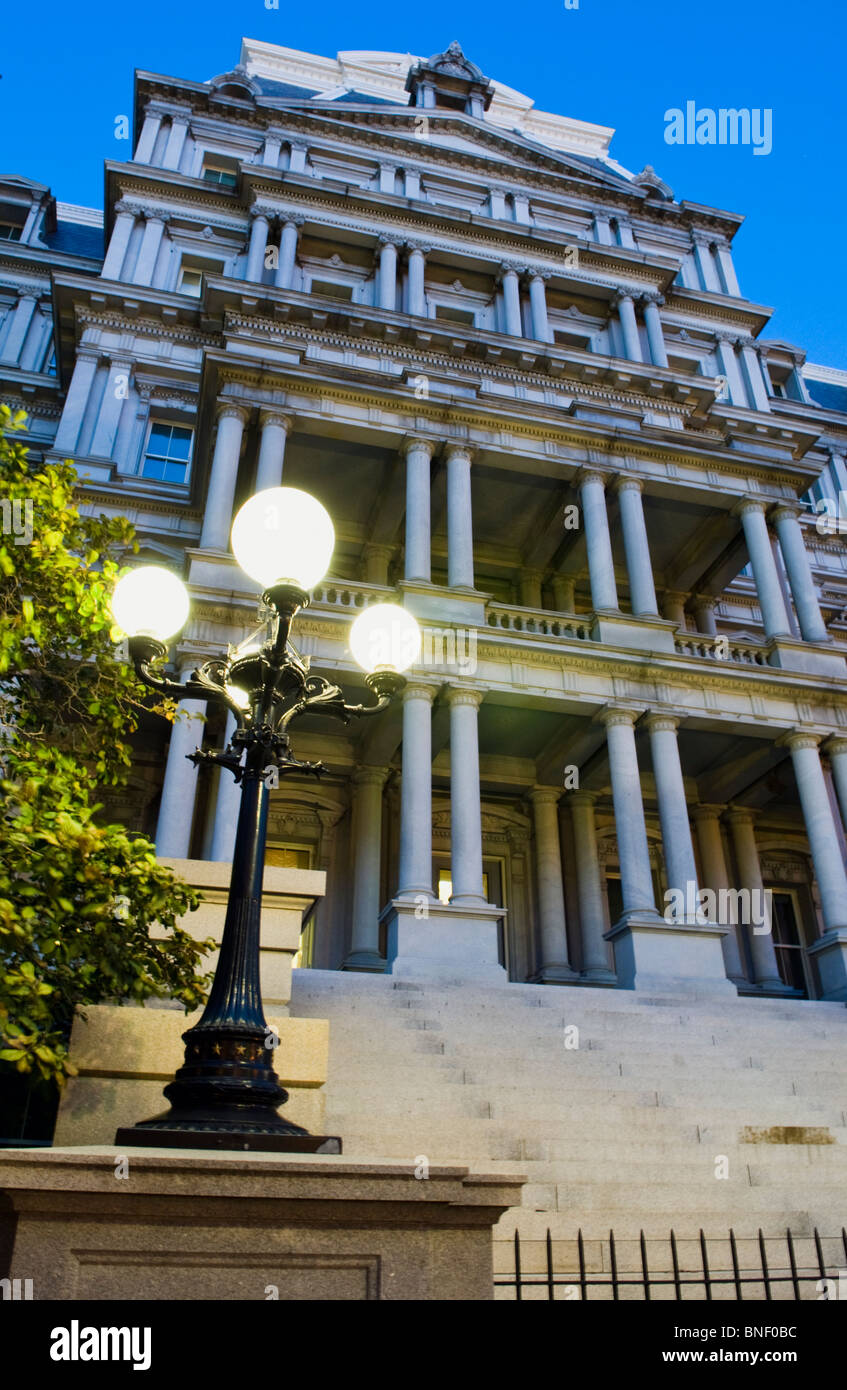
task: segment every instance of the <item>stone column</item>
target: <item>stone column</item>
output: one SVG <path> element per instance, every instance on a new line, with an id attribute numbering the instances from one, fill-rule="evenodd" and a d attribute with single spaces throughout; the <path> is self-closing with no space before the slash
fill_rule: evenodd
<path id="1" fill-rule="evenodd" d="M 602 880 L 598 852 L 595 819 L 595 797 L 591 792 L 569 792 L 566 802 L 571 811 L 574 843 L 583 963 L 581 978 L 590 983 L 615 983 L 615 976 L 610 964 L 608 947 L 604 939 L 605 926 Z"/>
<path id="2" fill-rule="evenodd" d="M 426 317 L 425 285 L 425 249 L 414 243 L 409 243 L 408 254 L 408 311 L 412 316 Z"/>
<path id="3" fill-rule="evenodd" d="M 406 461 L 405 565 L 405 580 L 431 581 L 431 500 L 430 467 L 434 446 L 429 440 L 410 438 L 402 446 Z"/>
<path id="4" fill-rule="evenodd" d="M 737 508 L 741 519 L 754 576 L 766 637 L 790 635 L 790 626 L 769 536 L 763 501 L 747 498 Z"/>
<path id="5" fill-rule="evenodd" d="M 77 352 L 72 379 L 66 396 L 61 419 L 54 443 L 55 450 L 72 455 L 76 447 L 89 398 L 97 370 L 98 358 L 95 352 L 81 348 Z"/>
<path id="6" fill-rule="evenodd" d="M 534 569 L 522 569 L 520 573 L 520 602 L 522 606 L 539 610 L 542 606 L 542 585 L 543 571 Z"/>
<path id="7" fill-rule="evenodd" d="M 296 260 L 298 236 L 298 230 L 304 219 L 286 216 L 283 223 L 280 239 L 279 260 L 275 276 L 275 283 L 278 288 L 287 289 L 291 288 Z"/>
<path id="8" fill-rule="evenodd" d="M 659 616 L 642 501 L 642 481 L 636 478 L 620 478 L 617 484 L 618 495 L 633 614 L 637 616 Z"/>
<path id="9" fill-rule="evenodd" d="M 266 133 L 262 153 L 262 164 L 267 167 L 278 168 L 283 137 L 284 133 L 280 130 L 269 129 Z"/>
<path id="10" fill-rule="evenodd" d="M 747 408 L 747 399 L 738 364 L 735 348 L 735 339 L 730 335 L 719 333 L 716 337 L 716 349 L 721 372 L 727 381 L 727 389 L 730 403 L 743 408 Z"/>
<path id="11" fill-rule="evenodd" d="M 722 289 L 708 239 L 702 236 L 695 236 L 693 240 L 693 249 L 702 288 L 712 293 L 721 293 Z"/>
<path id="12" fill-rule="evenodd" d="M 167 214 L 149 211 L 144 214 L 146 219 L 141 246 L 133 275 L 133 283 L 144 286 L 152 286 L 156 263 L 164 234 L 165 226 L 169 219 Z"/>
<path id="13" fill-rule="evenodd" d="M 447 474 L 448 587 L 474 587 L 473 537 L 471 479 L 471 464 L 472 450 L 464 444 L 448 444 L 446 448 Z"/>
<path id="14" fill-rule="evenodd" d="M 828 642 L 829 638 L 821 614 L 815 585 L 796 506 L 781 503 L 771 514 L 771 519 L 775 524 L 802 635 L 805 640 L 812 642 Z"/>
<path id="15" fill-rule="evenodd" d="M 207 493 L 200 546 L 205 549 L 227 550 L 232 521 L 233 503 L 236 485 L 242 438 L 248 415 L 244 406 L 225 402 L 219 407 L 216 442 Z"/>
<path id="16" fill-rule="evenodd" d="M 628 360 L 635 362 L 643 361 L 634 302 L 632 293 L 617 290 L 612 303 L 617 309 L 622 331 L 624 342 L 625 355 Z"/>
<path id="17" fill-rule="evenodd" d="M 432 897 L 432 807 L 431 774 L 432 754 L 431 709 L 435 688 L 409 680 L 403 692 L 403 725 L 400 841 L 397 896 L 401 898 Z"/>
<path id="18" fill-rule="evenodd" d="M 847 875 L 841 853 L 818 749 L 820 739 L 818 735 L 794 729 L 778 741 L 790 750 L 808 839 L 819 889 L 825 929 L 830 930 L 847 926 Z"/>
<path id="19" fill-rule="evenodd" d="M 652 920 L 657 916 L 656 911 L 634 730 L 637 713 L 629 709 L 605 708 L 598 717 L 607 730 L 607 742 L 621 877 L 624 914 L 648 915 Z"/>
<path id="20" fill-rule="evenodd" d="M 579 475 L 580 495 L 588 558 L 592 604 L 595 611 L 618 611 L 618 602 L 605 493 L 605 476 L 597 471 L 586 470 Z"/>
<path id="21" fill-rule="evenodd" d="M 108 248 L 101 271 L 101 278 L 117 280 L 121 278 L 121 273 L 135 222 L 135 213 L 123 202 L 118 202 L 115 206 L 115 216 Z"/>
<path id="22" fill-rule="evenodd" d="M 294 173 L 306 173 L 306 163 L 309 145 L 304 141 L 298 140 L 290 140 L 289 145 L 290 151 L 289 172 Z"/>
<path id="23" fill-rule="evenodd" d="M 379 238 L 378 300 L 377 307 L 384 310 L 394 311 L 396 307 L 397 261 L 397 242 L 387 238 Z"/>
<path id="24" fill-rule="evenodd" d="M 179 718 L 172 726 L 155 839 L 157 856 L 188 859 L 196 793 L 198 770 L 187 758 L 202 743 L 204 724 L 198 717 L 206 714 L 206 701 L 187 698 L 178 704 Z M 181 683 L 189 678 L 194 668 L 193 662 L 180 672 Z"/>
<path id="25" fill-rule="evenodd" d="M 684 921 L 691 921 L 688 902 L 697 903 L 698 883 L 677 734 L 679 720 L 675 716 L 652 712 L 645 721 L 650 737 L 652 762 L 662 834 L 665 866 L 669 889 L 681 893 L 684 906 Z"/>
<path id="26" fill-rule="evenodd" d="M 685 605 L 688 595 L 682 592 L 665 591 L 662 604 L 662 615 L 667 619 L 676 623 L 684 631 L 687 627 L 685 609 Z"/>
<path id="27" fill-rule="evenodd" d="M 19 359 L 26 337 L 33 319 L 38 301 L 38 295 L 35 291 L 19 290 L 11 327 L 3 349 L 2 360 L 8 363 L 17 363 Z"/>
<path id="28" fill-rule="evenodd" d="M 748 890 L 757 901 L 757 907 L 765 901 L 761 869 L 754 828 L 754 814 L 750 809 L 742 807 L 731 807 L 726 817 L 732 835 L 735 857 L 741 881 L 739 887 Z M 750 946 L 755 983 L 768 992 L 784 993 L 786 988 L 780 976 L 771 932 L 754 932 L 752 924 L 746 924 L 748 928 L 747 936 Z"/>
<path id="29" fill-rule="evenodd" d="M 529 273 L 529 293 L 533 335 L 534 339 L 543 342 L 548 342 L 552 341 L 548 320 L 546 299 L 545 282 L 549 277 L 549 273 L 535 271 Z"/>
<path id="30" fill-rule="evenodd" d="M 505 333 L 522 338 L 523 332 L 521 313 L 518 268 L 505 264 L 500 267 L 499 277 L 502 284 L 504 303 L 505 325 Z"/>
<path id="31" fill-rule="evenodd" d="M 665 302 L 664 297 L 657 294 L 648 294 L 643 297 L 642 301 L 645 324 L 651 357 L 653 364 L 665 368 L 669 365 L 664 339 L 660 308 Z"/>
<path id="32" fill-rule="evenodd" d="M 563 576 L 555 576 L 552 582 L 554 600 L 556 611 L 571 614 L 575 609 L 575 579 Z"/>
<path id="33" fill-rule="evenodd" d="M 825 751 L 829 758 L 843 823 L 847 829 L 847 736 L 831 736 L 825 744 Z"/>
<path id="34" fill-rule="evenodd" d="M 741 958 L 736 925 L 725 919 L 732 914 L 721 910 L 721 902 L 727 902 L 725 895 L 730 888 L 719 818 L 723 808 L 718 806 L 701 804 L 692 808 L 692 815 L 695 821 L 703 875 L 703 886 L 713 891 L 717 897 L 717 908 L 711 919 L 729 927 L 722 944 L 727 976 L 737 985 L 746 983 L 746 971 Z"/>
<path id="35" fill-rule="evenodd" d="M 572 981 L 575 976 L 568 959 L 568 955 L 561 853 L 558 823 L 557 807 L 561 792 L 558 787 L 534 787 L 528 795 L 533 807 L 540 938 L 540 968 L 535 978 L 537 982 L 556 983 Z"/>
<path id="36" fill-rule="evenodd" d="M 269 217 L 267 213 L 254 208 L 250 213 L 250 236 L 247 263 L 245 273 L 245 280 L 249 282 L 258 282 L 262 281 L 265 264 L 265 253 L 267 245 L 269 232 Z"/>
<path id="37" fill-rule="evenodd" d="M 723 288 L 726 294 L 732 297 L 742 297 L 734 266 L 730 247 L 726 243 L 718 242 L 713 245 L 713 249 L 724 284 Z"/>
<path id="38" fill-rule="evenodd" d="M 716 597 L 711 595 L 696 595 L 692 602 L 692 608 L 698 632 L 707 635 L 713 636 L 717 635 L 717 625 L 714 611 L 717 601 Z"/>
<path id="39" fill-rule="evenodd" d="M 460 906 L 482 904 L 486 902 L 483 890 L 481 806 L 478 737 L 478 709 L 484 696 L 479 691 L 452 686 L 448 692 L 450 714 L 451 846 L 452 903 Z"/>
<path id="40" fill-rule="evenodd" d="M 131 368 L 131 363 L 112 359 L 110 363 L 108 376 L 89 450 L 89 454 L 111 459 L 118 425 L 126 394 L 121 392 L 117 382 L 120 377 L 126 378 L 127 389 Z"/>
<path id="41" fill-rule="evenodd" d="M 178 170 L 188 132 L 189 125 L 188 116 L 177 114 L 171 117 L 171 125 L 161 167 L 171 170 Z"/>
<path id="42" fill-rule="evenodd" d="M 218 782 L 214 824 L 211 847 L 211 857 L 213 861 L 231 862 L 233 856 L 241 796 L 240 785 L 236 783 L 233 774 L 226 769 L 221 768 Z M 233 714 L 228 711 L 223 742 L 224 748 L 229 745 L 236 728 L 236 722 Z"/>
<path id="43" fill-rule="evenodd" d="M 382 586 L 387 586 L 389 565 L 394 552 L 394 546 L 374 543 L 369 543 L 364 546 L 365 570 L 365 582 Z"/>
<path id="44" fill-rule="evenodd" d="M 506 220 L 506 204 L 505 200 L 506 196 L 505 189 L 493 187 L 489 189 L 489 212 L 491 217 L 498 220 Z"/>
<path id="45" fill-rule="evenodd" d="M 754 340 L 742 336 L 738 341 L 742 372 L 744 377 L 751 406 L 759 411 L 770 412 L 770 406 L 757 349 Z"/>
<path id="46" fill-rule="evenodd" d="M 134 156 L 134 162 L 151 164 L 156 141 L 163 118 L 160 112 L 152 111 L 148 108 L 145 114 L 143 125 Z"/>
<path id="47" fill-rule="evenodd" d="M 287 437 L 293 426 L 292 418 L 273 409 L 260 410 L 259 420 L 261 436 L 255 488 L 257 492 L 268 488 L 279 487 L 282 481 L 284 458 Z"/>
<path id="48" fill-rule="evenodd" d="M 388 771 L 386 767 L 362 766 L 353 775 L 352 825 L 351 830 L 353 866 L 352 932 L 351 949 L 344 962 L 343 969 L 379 973 L 385 970 L 385 961 L 379 951 L 380 875 L 382 832 L 382 796 Z"/>

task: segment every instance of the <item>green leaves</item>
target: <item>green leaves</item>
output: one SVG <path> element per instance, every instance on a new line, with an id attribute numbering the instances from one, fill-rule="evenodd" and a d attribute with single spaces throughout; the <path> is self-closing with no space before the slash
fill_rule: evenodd
<path id="1" fill-rule="evenodd" d="M 125 518 L 82 516 L 74 500 L 75 472 L 70 462 L 30 468 L 26 449 L 13 436 L 23 429 L 25 416 L 0 405 L 0 496 L 32 502 L 33 534 L 28 545 L 0 543 L 0 1078 L 5 1068 L 62 1081 L 75 1070 L 68 1060 L 68 1040 L 75 1011 L 99 1002 L 174 997 L 189 1010 L 202 1004 L 207 980 L 197 972 L 210 942 L 196 943 L 178 922 L 199 904 L 196 894 L 157 862 L 150 840 L 98 820 L 100 786 L 122 782 L 131 763 L 130 739 L 149 696 L 129 667 L 115 660 L 109 597 L 125 556 L 138 548 Z M 172 719 L 174 705 L 167 701 L 154 708 Z"/>

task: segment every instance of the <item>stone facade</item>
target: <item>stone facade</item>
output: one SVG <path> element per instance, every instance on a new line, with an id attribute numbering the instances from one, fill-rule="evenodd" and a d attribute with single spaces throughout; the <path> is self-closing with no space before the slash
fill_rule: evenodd
<path id="1" fill-rule="evenodd" d="M 193 591 L 192 619 L 172 652 L 175 672 L 242 640 L 254 621 L 256 594 L 227 548 L 233 510 L 257 488 L 283 483 L 310 491 L 330 509 L 338 538 L 330 572 L 296 625 L 296 641 L 316 669 L 358 686 L 346 639 L 351 618 L 374 599 L 401 600 L 425 626 L 424 656 L 395 707 L 365 728 L 306 727 L 295 736 L 298 756 L 328 764 L 322 783 L 287 781 L 271 797 L 269 863 L 327 872 L 327 891 L 304 941 L 304 964 L 378 972 L 404 961 L 505 980 L 847 999 L 847 690 L 847 562 L 836 509 L 847 480 L 847 373 L 808 364 L 800 348 L 763 338 L 770 311 L 743 298 L 731 260 L 739 215 L 678 200 L 649 170 L 634 177 L 609 155 L 611 130 L 534 110 L 529 99 L 486 77 L 454 47 L 426 61 L 386 53 L 345 53 L 332 60 L 245 41 L 238 67 L 204 84 L 138 72 L 134 158 L 106 164 L 105 246 L 98 246 L 98 214 L 54 203 L 47 188 L 18 178 L 0 184 L 0 395 L 29 411 L 36 455 L 75 459 L 89 508 L 131 517 L 146 560 L 174 567 Z M 232 783 L 195 770 L 183 754 L 229 737 L 224 720 L 210 709 L 206 722 L 145 731 L 131 785 L 113 811 L 156 836 L 163 857 L 229 860 L 237 801 Z M 772 932 L 731 909 L 733 894 L 773 892 Z M 716 906 L 691 914 L 701 888 L 712 889 Z M 664 911 L 675 895 L 688 906 L 670 923 Z"/>

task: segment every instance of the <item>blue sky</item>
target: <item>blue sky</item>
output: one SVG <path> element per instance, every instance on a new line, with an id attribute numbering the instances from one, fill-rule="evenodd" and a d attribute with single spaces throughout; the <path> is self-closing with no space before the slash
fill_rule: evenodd
<path id="1" fill-rule="evenodd" d="M 242 35 L 332 56 L 340 49 L 381 49 L 430 54 L 456 38 L 486 73 L 531 96 L 540 108 L 615 127 L 612 154 L 636 172 L 651 163 L 679 197 L 744 213 L 747 219 L 733 243 L 742 293 L 777 312 L 763 335 L 797 342 L 813 360 L 847 368 L 847 282 L 843 239 L 847 206 L 842 154 L 847 26 L 844 0 L 721 0 L 684 4 L 671 0 L 578 0 L 578 8 L 567 9 L 564 0 L 540 0 L 532 6 L 465 0 L 463 7 L 432 0 L 425 5 L 371 0 L 364 6 L 330 0 L 311 5 L 269 0 L 147 0 L 126 7 L 108 0 L 44 1 L 36 6 L 16 4 L 4 17 L 0 89 L 0 162 L 5 170 L 47 182 L 60 200 L 101 207 L 104 158 L 125 158 L 126 144 L 114 139 L 115 116 L 131 113 L 134 67 L 201 81 L 236 64 Z M 772 110 L 773 152 L 757 157 L 751 147 L 667 145 L 664 112 L 692 100 L 700 107 Z"/>

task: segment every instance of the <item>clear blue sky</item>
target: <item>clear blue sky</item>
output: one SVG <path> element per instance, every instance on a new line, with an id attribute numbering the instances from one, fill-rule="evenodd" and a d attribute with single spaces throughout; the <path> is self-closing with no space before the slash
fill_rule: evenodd
<path id="1" fill-rule="evenodd" d="M 503 4 L 501 0 L 413 3 L 379 0 L 357 5 L 337 0 L 266 8 L 266 0 L 143 0 L 122 6 L 113 0 L 43 1 L 37 5 L 16 4 L 4 15 L 0 91 L 0 166 L 49 184 L 59 200 L 101 207 L 104 158 L 125 158 L 127 145 L 114 140 L 114 117 L 131 113 L 134 67 L 201 81 L 236 65 L 242 35 L 331 56 L 341 49 L 383 49 L 430 55 L 456 38 L 486 73 L 531 96 L 544 109 L 615 127 L 612 154 L 635 172 L 651 163 L 679 197 L 744 213 L 747 218 L 734 243 L 742 293 L 777 311 L 765 334 L 802 344 L 811 360 L 847 368 L 847 282 L 844 244 L 847 215 L 843 154 L 847 32 L 844 0 L 580 0 L 578 9 L 567 9 L 563 0 L 538 0 L 532 5 Z M 749 147 L 666 145 L 664 113 L 691 100 L 701 107 L 769 108 L 773 113 L 773 152 L 757 157 Z"/>

